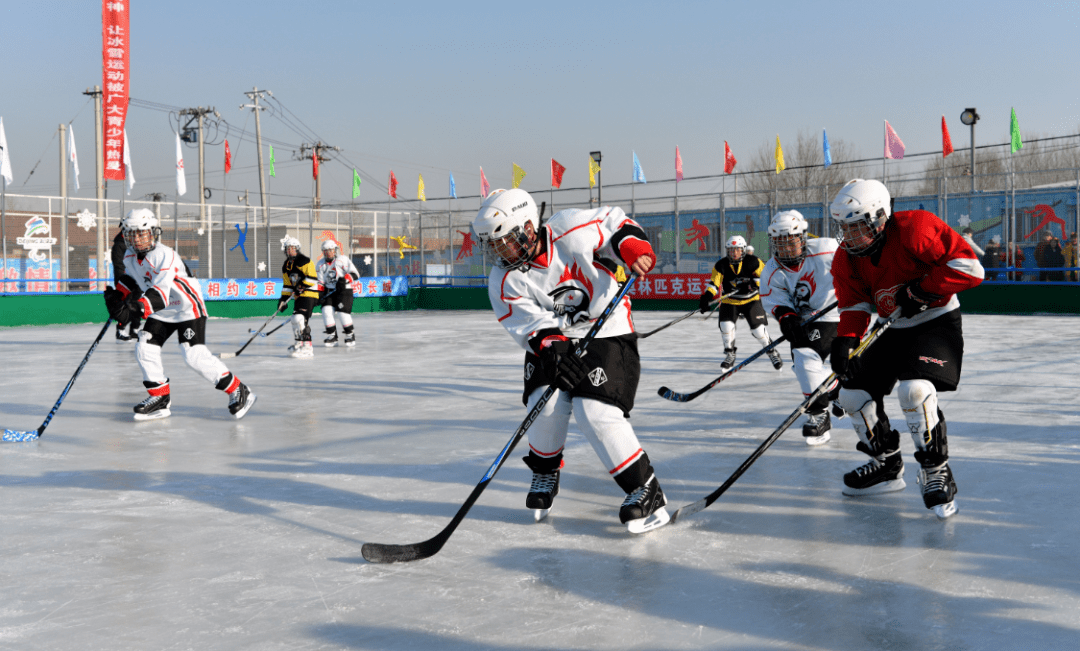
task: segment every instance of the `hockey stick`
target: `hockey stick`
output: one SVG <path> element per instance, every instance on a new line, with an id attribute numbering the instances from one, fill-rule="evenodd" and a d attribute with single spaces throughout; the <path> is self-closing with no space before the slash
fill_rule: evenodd
<path id="1" fill-rule="evenodd" d="M 36 440 L 42 436 L 47 426 L 50 422 L 99 343 L 102 339 L 113 321 L 111 316 L 106 321 L 101 331 L 97 336 L 50 412 L 44 420 L 40 427 L 35 430 L 24 431 L 4 429 L 2 440 L 6 442 L 23 442 Z"/>
<path id="2" fill-rule="evenodd" d="M 422 542 L 404 545 L 371 543 L 365 543 L 361 550 L 362 556 L 368 561 L 374 563 L 388 563 L 414 561 L 430 557 L 438 553 L 461 522 L 503 464 L 508 456 L 539 415 L 556 390 L 554 386 L 549 385 L 540 398 L 499 454 L 448 525 L 434 537 Z M 578 341 L 574 354 L 583 356 L 588 344 L 593 340 L 612 312 L 623 299 L 638 276 L 633 274 L 596 320 L 586 335 Z"/>
<path id="3" fill-rule="evenodd" d="M 706 508 L 716 501 L 802 414 L 806 412 L 811 404 L 828 390 L 837 377 L 835 373 L 830 373 L 823 383 L 803 401 L 800 405 L 738 468 L 720 487 L 697 502 L 681 507 L 671 517 L 672 524 L 680 517 L 689 516 Z M 848 358 L 854 358 L 866 351 L 900 316 L 899 308 L 885 320 L 877 324 L 862 340 Z"/>
<path id="4" fill-rule="evenodd" d="M 259 336 L 263 337 L 267 337 L 271 335 L 277 331 L 290 322 L 288 319 L 271 330 L 264 333 L 262 333 L 257 330 L 249 329 L 249 333 L 259 333 Z"/>
<path id="5" fill-rule="evenodd" d="M 670 322 L 658 328 L 643 334 L 638 335 L 640 340 L 651 336 L 694 315 L 695 314 L 700 312 L 700 308 L 695 308 L 686 314 L 677 318 Z M 726 294 L 717 299 L 716 305 L 713 308 L 714 311 L 719 305 L 721 300 L 731 294 Z M 711 311 L 705 318 L 708 319 L 711 315 Z"/>
<path id="6" fill-rule="evenodd" d="M 658 391 L 658 395 L 666 399 L 678 402 L 687 402 L 693 400 L 717 385 L 751 362 L 772 350 L 781 343 L 786 341 L 786 337 L 782 335 L 767 346 L 755 353 L 733 368 L 700 389 L 690 393 L 678 393 L 663 385 Z M 832 302 L 801 325 L 808 325 L 836 307 L 837 303 Z"/>
<path id="7" fill-rule="evenodd" d="M 241 348 L 234 353 L 223 352 L 218 355 L 220 359 L 228 359 L 236 357 L 244 351 L 261 333 L 270 322 L 283 311 L 284 307 L 276 310 Z M 297 295 L 295 289 L 288 298 L 286 305 Z M 287 321 L 277 327 L 279 328 L 289 321 Z M 278 330 L 275 327 L 274 331 Z"/>

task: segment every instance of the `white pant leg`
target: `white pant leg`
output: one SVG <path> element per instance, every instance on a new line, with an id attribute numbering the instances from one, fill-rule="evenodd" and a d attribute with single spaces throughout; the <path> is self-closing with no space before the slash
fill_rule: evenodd
<path id="1" fill-rule="evenodd" d="M 752 329 L 751 334 L 762 344 L 762 348 L 772 343 L 765 326 L 759 326 Z"/>
<path id="2" fill-rule="evenodd" d="M 349 327 L 353 325 L 353 319 L 351 313 L 342 312 L 338 311 L 336 314 L 337 321 L 339 325 L 343 328 Z"/>
<path id="3" fill-rule="evenodd" d="M 877 414 L 877 406 L 869 393 L 862 390 L 841 388 L 836 402 L 851 416 L 852 425 L 861 441 L 871 447 L 869 434 L 879 422 Z"/>
<path id="4" fill-rule="evenodd" d="M 181 343 L 180 347 L 185 362 L 198 373 L 213 384 L 217 384 L 224 377 L 230 374 L 229 370 L 220 359 L 214 356 L 206 346 L 201 344 L 193 346 L 187 343 Z"/>
<path id="5" fill-rule="evenodd" d="M 565 444 L 571 410 L 571 401 L 568 395 L 561 391 L 556 391 L 528 430 L 528 439 L 531 450 L 541 457 L 551 457 L 562 451 Z M 527 407 L 529 412 L 536 406 L 547 387 L 541 385 L 530 395 Z"/>
<path id="6" fill-rule="evenodd" d="M 809 396 L 829 375 L 819 354 L 813 348 L 796 348 L 792 350 L 794 361 L 793 366 L 800 385 L 801 390 L 804 396 Z"/>
<path id="7" fill-rule="evenodd" d="M 612 405 L 588 398 L 575 397 L 572 402 L 576 422 L 611 475 L 616 475 L 639 458 L 644 453 L 628 419 L 624 417 L 621 409 Z"/>
<path id="8" fill-rule="evenodd" d="M 335 312 L 334 308 L 330 305 L 322 306 L 322 315 L 325 329 L 330 330 L 334 328 L 335 324 L 334 316 Z"/>
<path id="9" fill-rule="evenodd" d="M 162 384 L 169 380 L 164 373 L 161 358 L 161 346 L 149 342 L 152 335 L 144 330 L 139 332 L 139 338 L 135 348 L 136 357 L 143 375 L 144 381 Z"/>
<path id="10" fill-rule="evenodd" d="M 725 321 L 721 321 L 719 327 L 723 344 L 725 349 L 733 348 L 735 343 L 735 322 Z"/>
<path id="11" fill-rule="evenodd" d="M 297 313 L 293 314 L 291 319 L 294 339 L 299 342 L 302 338 L 304 330 L 306 326 L 306 320 L 303 314 Z"/>
<path id="12" fill-rule="evenodd" d="M 930 381 L 919 379 L 901 381 L 898 386 L 898 397 L 913 440 L 919 450 L 924 450 L 930 447 L 932 432 L 940 421 L 938 414 L 938 400 L 936 394 L 936 389 Z"/>

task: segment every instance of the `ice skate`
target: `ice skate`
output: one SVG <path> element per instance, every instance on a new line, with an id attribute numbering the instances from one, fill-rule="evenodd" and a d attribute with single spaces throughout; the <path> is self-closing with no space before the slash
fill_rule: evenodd
<path id="1" fill-rule="evenodd" d="M 117 343 L 137 340 L 137 333 L 131 332 L 131 324 L 126 324 L 122 329 L 118 323 L 116 330 L 116 339 Z"/>
<path id="2" fill-rule="evenodd" d="M 290 355 L 292 358 L 310 359 L 314 358 L 312 342 L 308 341 L 301 341 L 303 342 L 298 342 L 294 345 L 294 349 Z"/>
<path id="3" fill-rule="evenodd" d="M 925 506 L 933 511 L 939 519 L 945 519 L 955 514 L 957 510 L 954 499 L 957 489 L 951 470 L 946 461 L 940 465 L 920 468 L 918 480 L 922 487 L 922 493 Z"/>
<path id="4" fill-rule="evenodd" d="M 725 348 L 725 352 L 726 356 L 724 360 L 721 365 L 721 368 L 725 370 L 733 367 L 735 363 L 736 359 L 736 347 L 729 348 Z"/>
<path id="5" fill-rule="evenodd" d="M 355 347 L 356 345 L 355 334 L 351 332 L 345 334 L 344 343 L 346 347 Z"/>
<path id="6" fill-rule="evenodd" d="M 857 449 L 871 456 L 871 461 L 844 475 L 843 479 L 844 483 L 843 494 L 849 496 L 861 496 L 900 491 L 906 487 L 903 477 L 903 463 L 899 449 L 892 452 L 876 455 L 862 442 L 858 442 Z"/>
<path id="7" fill-rule="evenodd" d="M 546 518 L 549 513 L 553 503 L 554 497 L 558 495 L 560 472 L 557 468 L 554 472 L 548 473 L 533 472 L 532 482 L 526 500 L 526 507 L 533 510 L 534 519 L 538 522 Z"/>
<path id="8" fill-rule="evenodd" d="M 338 337 L 336 331 L 332 332 L 327 334 L 329 335 L 324 339 L 324 343 L 325 347 L 331 348 L 338 345 Z"/>
<path id="9" fill-rule="evenodd" d="M 230 393 L 229 412 L 237 419 L 242 418 L 256 402 L 257 398 L 256 394 L 252 393 L 245 384 L 241 383 L 237 389 Z"/>
<path id="10" fill-rule="evenodd" d="M 171 403 L 171 397 L 169 393 L 162 395 L 150 395 L 145 399 L 133 408 L 135 420 L 140 421 L 165 418 L 171 415 L 170 407 Z"/>
<path id="11" fill-rule="evenodd" d="M 807 422 L 803 424 L 802 434 L 807 445 L 812 446 L 817 446 L 827 443 L 830 439 L 831 420 L 828 411 L 823 411 L 817 414 L 807 413 Z"/>
<path id="12" fill-rule="evenodd" d="M 639 534 L 647 532 L 667 524 L 670 520 L 670 516 L 664 507 L 668 503 L 655 475 L 651 475 L 644 485 L 628 494 L 621 506 L 619 515 L 620 521 L 626 524 L 630 533 Z"/>
<path id="13" fill-rule="evenodd" d="M 780 354 L 775 347 L 767 353 L 767 354 L 775 370 L 781 370 L 783 367 L 783 363 Z"/>

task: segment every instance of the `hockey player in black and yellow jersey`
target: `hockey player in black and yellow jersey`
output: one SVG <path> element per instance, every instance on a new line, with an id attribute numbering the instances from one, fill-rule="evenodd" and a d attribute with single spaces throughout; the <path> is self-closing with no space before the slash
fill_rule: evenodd
<path id="1" fill-rule="evenodd" d="M 317 282 L 315 265 L 311 259 L 301 253 L 299 240 L 291 236 L 282 239 L 282 250 L 287 254 L 282 269 L 284 284 L 278 307 L 279 311 L 283 311 L 294 292 L 299 292 L 294 301 L 293 322 L 294 344 L 292 348 L 291 356 L 297 358 L 313 358 L 313 352 L 309 322 L 318 299 Z"/>
<path id="2" fill-rule="evenodd" d="M 766 329 L 767 317 L 760 301 L 759 291 L 760 277 L 765 265 L 759 258 L 746 252 L 747 244 L 742 236 L 734 235 L 726 243 L 727 254 L 714 265 L 710 281 L 700 299 L 700 309 L 703 314 L 709 310 L 713 301 L 720 295 L 719 326 L 726 356 L 720 367 L 726 369 L 733 367 L 736 359 L 735 327 L 738 316 L 742 315 L 751 327 L 751 333 L 764 347 L 772 343 Z M 774 349 L 769 352 L 769 357 L 777 371 L 783 366 L 779 353 Z"/>

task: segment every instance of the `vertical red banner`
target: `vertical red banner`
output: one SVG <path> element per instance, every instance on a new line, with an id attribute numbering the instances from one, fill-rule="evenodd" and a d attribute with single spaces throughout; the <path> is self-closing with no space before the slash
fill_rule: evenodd
<path id="1" fill-rule="evenodd" d="M 123 162 L 124 130 L 129 99 L 129 0 L 103 0 L 102 5 L 103 48 L 102 52 L 104 121 L 103 128 L 105 146 L 104 151 L 105 157 L 104 176 L 105 180 L 124 180 L 125 174 Z"/>

